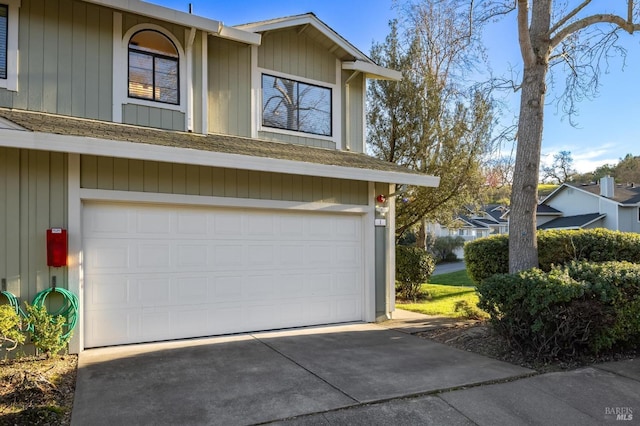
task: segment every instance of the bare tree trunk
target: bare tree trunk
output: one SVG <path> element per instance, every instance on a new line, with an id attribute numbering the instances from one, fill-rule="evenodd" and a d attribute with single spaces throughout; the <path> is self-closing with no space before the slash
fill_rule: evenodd
<path id="1" fill-rule="evenodd" d="M 509 229 L 509 271 L 512 273 L 538 266 L 538 257 L 536 231 L 537 188 L 539 173 L 543 119 L 545 80 L 547 66 L 539 65 L 525 70 L 522 87 L 520 114 L 519 118 L 518 145 L 514 172 Z"/>
<path id="2" fill-rule="evenodd" d="M 528 5 L 526 0 L 518 0 L 518 8 L 519 39 L 525 67 L 521 89 L 521 96 L 516 157 L 514 172 L 509 229 L 509 272 L 512 273 L 538 266 L 538 254 L 536 228 L 537 188 L 538 183 L 542 140 L 544 104 L 546 89 L 546 77 L 549 66 L 550 40 L 546 34 L 550 24 L 551 0 L 541 0 L 532 3 L 531 27 L 528 27 Z"/>

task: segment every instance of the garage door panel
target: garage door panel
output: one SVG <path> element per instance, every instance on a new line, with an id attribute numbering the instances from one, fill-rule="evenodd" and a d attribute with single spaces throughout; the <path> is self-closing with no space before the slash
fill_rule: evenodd
<path id="1" fill-rule="evenodd" d="M 129 268 L 130 262 L 130 246 L 127 240 L 114 240 L 94 239 L 91 246 L 85 249 L 85 259 L 91 266 L 93 270 L 101 270 L 105 271 L 118 270 L 125 270 Z"/>
<path id="2" fill-rule="evenodd" d="M 181 338 L 358 320 L 362 319 L 363 301 L 362 217 L 333 214 L 295 213 L 273 211 L 251 211 L 197 207 L 88 203 L 83 210 L 83 249 L 86 253 L 85 272 L 86 347 Z"/>
<path id="3" fill-rule="evenodd" d="M 300 244 L 298 245 L 284 245 L 280 246 L 280 265 L 285 267 L 292 266 L 302 266 L 304 262 L 304 245 Z"/>
<path id="4" fill-rule="evenodd" d="M 120 275 L 97 275 L 92 279 L 91 286 L 88 286 L 85 291 L 85 296 L 88 305 L 87 309 L 95 308 L 100 309 L 106 306 L 116 307 L 122 305 L 129 305 L 136 301 L 131 299 L 130 282 L 128 277 Z"/>
<path id="5" fill-rule="evenodd" d="M 242 216 L 232 212 L 218 212 L 211 218 L 213 223 L 213 229 L 212 236 L 222 236 L 231 237 L 239 239 L 244 235 L 242 223 L 243 223 Z"/>
<path id="6" fill-rule="evenodd" d="M 218 276 L 214 278 L 214 297 L 218 300 L 241 300 L 243 293 L 243 286 L 242 286 L 244 278 L 241 274 L 236 274 L 234 275 Z"/>
<path id="7" fill-rule="evenodd" d="M 273 267 L 274 265 L 274 255 L 275 247 L 270 244 L 263 244 L 257 245 L 253 244 L 248 246 L 246 261 L 251 265 L 258 267 L 270 266 Z"/>
<path id="8" fill-rule="evenodd" d="M 150 278 L 138 278 L 136 285 L 138 297 L 143 307 L 156 306 L 160 305 L 165 306 L 172 303 L 171 284 L 170 278 L 160 275 Z"/>
<path id="9" fill-rule="evenodd" d="M 226 270 L 244 266 L 244 246 L 237 244 L 232 244 L 226 241 L 218 241 L 211 251 L 213 255 L 210 259 L 210 264 L 217 270 Z"/>
<path id="10" fill-rule="evenodd" d="M 180 235 L 189 235 L 191 238 L 200 236 L 205 237 L 207 236 L 208 224 L 208 215 L 203 212 L 193 212 L 193 213 L 177 212 L 177 233 Z"/>
<path id="11" fill-rule="evenodd" d="M 299 239 L 304 237 L 304 221 L 303 217 L 297 216 L 284 216 L 279 218 L 279 225 L 278 234 L 280 238 L 285 240 L 292 239 Z"/>
<path id="12" fill-rule="evenodd" d="M 208 257 L 208 253 L 210 249 L 209 245 L 204 242 L 199 244 L 187 243 L 178 243 L 176 249 L 177 253 L 175 266 L 182 268 L 186 267 L 197 268 L 206 268 L 209 266 Z"/>
<path id="13" fill-rule="evenodd" d="M 243 280 L 243 297 L 248 301 L 256 300 L 257 301 L 275 299 L 281 297 L 275 291 L 275 282 L 276 278 L 273 273 L 252 273 L 250 274 L 246 274 Z"/>
<path id="14" fill-rule="evenodd" d="M 172 250 L 171 245 L 167 242 L 160 242 L 154 241 L 153 244 L 141 244 L 137 245 L 135 253 L 136 253 L 135 264 L 139 269 L 146 270 L 169 270 L 173 267 Z"/>

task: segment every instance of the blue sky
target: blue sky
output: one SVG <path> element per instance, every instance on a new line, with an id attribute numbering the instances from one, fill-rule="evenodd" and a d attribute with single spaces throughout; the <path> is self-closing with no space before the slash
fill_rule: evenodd
<path id="1" fill-rule="evenodd" d="M 610 62 L 608 73 L 602 75 L 600 93 L 592 100 L 584 100 L 579 105 L 579 114 L 575 119 L 578 127 L 572 127 L 561 112 L 556 112 L 556 105 L 548 105 L 545 111 L 545 126 L 543 138 L 543 161 L 552 159 L 554 153 L 562 150 L 571 151 L 577 169 L 581 172 L 587 172 L 602 164 L 616 162 L 628 153 L 640 155 L 638 144 L 640 137 L 640 77 L 640 34 L 633 37 L 623 34 L 622 38 L 628 50 L 627 64 L 622 71 L 622 60 L 615 59 Z M 383 42 L 388 32 L 388 22 L 397 16 L 397 12 L 392 6 L 393 0 L 224 0 L 191 0 L 194 14 L 221 21 L 228 25 L 232 25 L 312 12 L 328 25 L 363 52 L 368 54 L 373 42 Z M 510 69 L 521 69 L 521 60 L 518 49 L 514 13 L 488 28 L 485 42 L 489 51 L 489 59 L 495 74 L 507 75 Z M 506 93 L 502 94 L 511 110 L 501 120 L 509 124 L 517 113 L 519 94 Z M 163 0 L 151 0 L 154 3 L 187 12 L 189 1 Z"/>

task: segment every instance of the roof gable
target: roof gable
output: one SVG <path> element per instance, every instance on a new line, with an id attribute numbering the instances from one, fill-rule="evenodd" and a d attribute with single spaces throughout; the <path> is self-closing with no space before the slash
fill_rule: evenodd
<path id="1" fill-rule="evenodd" d="M 608 201 L 620 205 L 627 204 L 635 204 L 640 203 L 640 187 L 634 185 L 632 186 L 628 186 L 616 185 L 614 191 L 614 196 L 610 198 L 600 195 L 600 184 L 579 185 L 564 183 L 545 198 L 541 203 L 546 203 L 562 192 L 568 189 L 573 189 L 579 191 L 583 194 L 598 198 L 599 199 Z"/>
<path id="2" fill-rule="evenodd" d="M 341 36 L 312 13 L 304 14 L 238 25 L 234 28 L 255 33 L 262 33 L 298 27 L 300 32 L 307 32 L 312 39 L 324 44 L 327 49 L 333 52 L 342 62 L 342 68 L 346 70 L 360 71 L 369 78 L 395 80 L 399 80 L 403 77 L 400 72 L 379 66 L 365 54 Z"/>

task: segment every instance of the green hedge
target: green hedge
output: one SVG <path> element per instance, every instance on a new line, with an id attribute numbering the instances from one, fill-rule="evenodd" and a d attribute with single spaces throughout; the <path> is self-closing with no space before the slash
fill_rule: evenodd
<path id="1" fill-rule="evenodd" d="M 477 286 L 480 300 L 478 306 L 490 315 L 490 321 L 498 332 L 507 338 L 513 346 L 540 359 L 599 353 L 614 346 L 631 346 L 640 344 L 640 265 L 627 262 L 588 263 L 583 261 L 570 263 L 561 267 L 553 267 L 548 273 L 536 268 L 511 275 L 497 274 L 484 280 Z"/>
<path id="2" fill-rule="evenodd" d="M 538 242 L 539 268 L 545 271 L 549 271 L 553 265 L 562 265 L 575 260 L 583 260 L 595 262 L 612 261 L 627 261 L 640 264 L 640 234 L 606 230 L 607 229 L 589 229 L 587 230 L 547 230 L 538 232 Z M 471 241 L 465 245 L 464 254 L 467 270 L 471 278 L 476 284 L 495 274 L 502 273 L 508 273 L 508 235 L 498 235 Z"/>
<path id="3" fill-rule="evenodd" d="M 400 298 L 408 300 L 417 300 L 421 295 L 421 286 L 428 281 L 435 268 L 435 263 L 433 258 L 424 248 L 396 245 L 396 292 Z"/>

